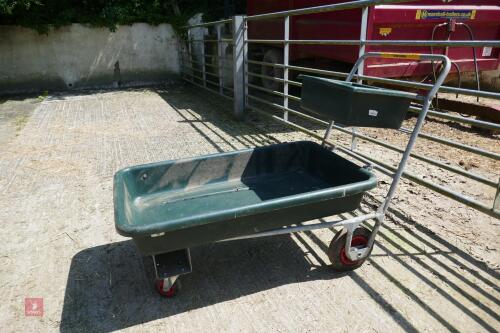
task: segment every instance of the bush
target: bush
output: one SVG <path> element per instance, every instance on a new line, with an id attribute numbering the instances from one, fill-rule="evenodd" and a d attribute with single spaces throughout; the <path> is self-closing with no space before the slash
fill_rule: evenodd
<path id="1" fill-rule="evenodd" d="M 0 25 L 18 25 L 35 29 L 41 33 L 48 33 L 50 26 L 56 28 L 74 23 L 80 23 L 98 27 L 107 27 L 112 31 L 116 30 L 116 25 L 127 25 L 137 22 L 142 22 L 157 25 L 163 23 L 169 23 L 176 27 L 185 25 L 189 17 L 200 12 L 204 13 L 206 20 L 218 19 L 224 15 L 224 0 L 0 0 Z M 243 1 L 236 1 L 239 5 L 235 7 L 241 8 Z"/>

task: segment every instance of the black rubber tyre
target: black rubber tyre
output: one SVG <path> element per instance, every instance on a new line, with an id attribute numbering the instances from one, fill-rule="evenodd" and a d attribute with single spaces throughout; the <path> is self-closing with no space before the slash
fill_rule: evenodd
<path id="1" fill-rule="evenodd" d="M 356 261 L 351 261 L 347 256 L 345 252 L 345 246 L 347 234 L 346 229 L 343 229 L 335 235 L 330 244 L 328 250 L 328 256 L 331 262 L 331 266 L 333 270 L 342 272 L 355 270 L 362 265 L 371 253 L 372 248 L 370 248 L 368 256 L 364 259 Z M 364 227 L 360 227 L 354 230 L 351 246 L 367 246 L 372 231 Z"/>

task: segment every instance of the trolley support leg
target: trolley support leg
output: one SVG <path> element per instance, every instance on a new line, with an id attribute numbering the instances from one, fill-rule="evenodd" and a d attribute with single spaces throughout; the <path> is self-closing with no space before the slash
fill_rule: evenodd
<path id="1" fill-rule="evenodd" d="M 152 255 L 155 274 L 155 286 L 160 294 L 169 297 L 173 296 L 178 288 L 179 285 L 178 278 L 182 275 L 192 272 L 191 259 L 189 249 L 183 249 L 175 251 Z"/>
<path id="2" fill-rule="evenodd" d="M 326 131 L 322 141 L 322 145 L 324 146 L 326 145 L 326 141 L 327 141 L 331 133 L 334 123 L 334 121 L 331 121 Z"/>

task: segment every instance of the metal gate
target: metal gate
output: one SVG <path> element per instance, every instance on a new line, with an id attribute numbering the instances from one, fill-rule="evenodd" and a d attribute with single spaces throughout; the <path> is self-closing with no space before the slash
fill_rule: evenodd
<path id="1" fill-rule="evenodd" d="M 361 0 L 357 1 L 250 16 L 236 16 L 230 19 L 187 26 L 181 35 L 183 39 L 181 54 L 182 76 L 184 80 L 234 101 L 234 113 L 241 118 L 247 110 L 252 110 L 282 124 L 304 133 L 315 139 L 322 140 L 324 136 L 312 130 L 306 125 L 291 121 L 288 116 L 293 115 L 307 123 L 322 126 L 327 130 L 329 123 L 301 110 L 294 105 L 300 102 L 300 97 L 290 94 L 290 87 L 301 87 L 301 83 L 290 79 L 290 71 L 340 78 L 346 78 L 349 73 L 314 68 L 289 65 L 289 52 L 291 44 L 352 45 L 359 46 L 359 56 L 364 55 L 366 45 L 389 45 L 443 47 L 500 47 L 500 40 L 465 41 L 393 40 L 388 41 L 376 40 L 366 40 L 368 8 L 377 4 L 384 3 L 408 2 L 408 0 Z M 293 16 L 351 9 L 358 8 L 362 11 L 361 32 L 358 40 L 290 40 L 290 17 Z M 495 199 L 491 202 L 479 201 L 451 188 L 426 179 L 421 175 L 407 171 L 402 175 L 409 180 L 493 217 L 500 218 L 500 181 L 497 173 L 497 179 L 491 179 L 485 176 L 416 152 L 411 157 L 432 166 L 483 184 L 496 190 Z M 342 146 L 329 140 L 325 141 L 344 154 L 365 163 L 370 163 L 377 170 L 392 177 L 397 168 L 386 161 L 374 158 L 357 150 L 358 139 L 377 145 L 402 155 L 404 149 L 385 141 L 371 136 L 357 129 L 334 125 L 331 129 L 350 135 L 352 139 L 350 146 Z M 275 40 L 261 40 L 249 39 L 247 35 L 248 21 L 283 18 L 284 34 L 283 39 Z M 466 154 L 484 157 L 496 162 L 500 161 L 500 154 L 441 136 L 421 132 L 420 138 L 438 144 L 461 150 Z M 283 63 L 275 63 L 253 60 L 248 58 L 248 48 L 253 43 L 283 45 Z M 431 109 L 428 113 L 429 117 L 472 126 L 491 131 L 500 131 L 500 124 L 444 113 Z M 424 83 L 367 76 L 363 75 L 362 66 L 355 77 L 358 81 L 367 80 L 376 84 L 384 84 L 424 90 L 429 90 L 433 85 Z M 500 93 L 443 86 L 439 91 L 464 95 L 490 98 L 500 100 Z M 281 77 L 270 76 L 250 70 L 251 66 L 266 66 L 280 69 Z M 252 78 L 257 78 L 279 82 L 281 89 L 272 90 L 253 83 Z M 282 99 L 278 103 L 255 93 L 259 92 Z M 397 131 L 409 135 L 413 129 L 402 127 Z M 419 107 L 410 106 L 409 112 L 418 113 Z"/>

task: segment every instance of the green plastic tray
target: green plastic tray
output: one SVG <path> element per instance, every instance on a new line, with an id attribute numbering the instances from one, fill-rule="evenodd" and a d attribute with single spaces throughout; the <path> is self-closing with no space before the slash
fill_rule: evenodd
<path id="1" fill-rule="evenodd" d="M 140 251 L 145 254 L 162 253 L 238 236 L 251 234 L 356 209 L 359 205 L 364 192 L 376 186 L 377 180 L 373 174 L 315 143 L 305 141 L 273 145 L 252 149 L 130 167 L 116 173 L 114 179 L 115 226 L 119 233 L 133 238 Z"/>
<path id="2" fill-rule="evenodd" d="M 306 110 L 346 126 L 389 128 L 396 129 L 400 128 L 409 108 L 411 100 L 417 96 L 415 94 L 365 85 L 349 82 L 304 75 L 299 76 L 302 81 L 302 85 L 301 106 Z"/>

